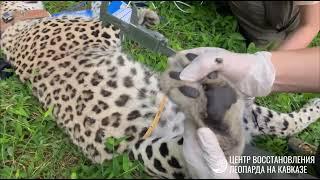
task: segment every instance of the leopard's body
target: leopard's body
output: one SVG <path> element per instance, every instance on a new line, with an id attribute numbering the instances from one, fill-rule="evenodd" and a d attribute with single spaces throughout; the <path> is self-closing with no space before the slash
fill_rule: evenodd
<path id="1" fill-rule="evenodd" d="M 45 19 L 19 22 L 5 30 L 1 37 L 1 48 L 22 82 L 31 81 L 34 96 L 38 98 L 45 108 L 53 107 L 53 114 L 59 127 L 63 128 L 72 140 L 90 160 L 96 163 L 101 163 L 112 158 L 112 152 L 105 148 L 105 140 L 109 137 L 119 138 L 125 136 L 129 137 L 116 148 L 117 153 L 130 152 L 133 158 L 142 161 L 148 173 L 153 176 L 171 178 L 190 177 L 182 151 L 185 114 L 182 107 L 170 99 L 165 105 L 165 109 L 161 116 L 160 124 L 149 138 L 143 140 L 142 137 L 151 123 L 162 99 L 168 93 L 161 90 L 160 76 L 141 64 L 127 56 L 121 49 L 119 34 L 119 29 L 112 25 L 105 27 L 97 20 L 90 20 L 62 18 L 43 18 Z M 229 117 L 242 120 L 241 124 L 245 133 L 250 135 L 271 134 L 282 136 L 287 136 L 299 132 L 320 117 L 320 100 L 316 99 L 307 106 L 298 111 L 289 114 L 279 113 L 253 104 L 247 107 L 246 111 L 241 111 L 234 109 Z M 8 11 L 31 9 L 25 7 L 23 2 L 1 2 L 0 15 Z M 171 67 L 167 72 L 173 69 L 181 71 L 182 67 Z M 168 76 L 174 83 L 178 84 L 172 76 Z"/>

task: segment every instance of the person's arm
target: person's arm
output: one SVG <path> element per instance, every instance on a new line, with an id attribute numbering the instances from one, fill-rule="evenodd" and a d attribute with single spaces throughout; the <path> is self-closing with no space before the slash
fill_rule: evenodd
<path id="1" fill-rule="evenodd" d="M 307 49 L 280 51 L 269 52 L 263 51 L 252 54 L 244 53 L 236 53 L 219 48 L 203 47 L 205 48 L 197 48 L 183 51 L 178 53 L 178 55 L 187 55 L 188 53 L 192 53 L 198 55 L 180 74 L 180 79 L 187 81 L 196 81 L 200 80 L 212 72 L 215 71 L 226 78 L 230 82 L 241 92 L 245 95 L 251 97 L 255 97 L 266 96 L 272 92 L 299 92 L 303 93 L 312 92 L 320 92 L 320 47 L 318 47 Z"/>
<path id="2" fill-rule="evenodd" d="M 320 3 L 315 3 L 317 4 L 308 5 L 304 5 L 300 6 L 301 20 L 299 25 L 297 29 L 290 34 L 288 36 L 283 42 L 278 49 L 278 50 L 282 50 L 299 49 L 306 48 L 311 42 L 315 36 L 316 36 L 320 29 Z"/>
<path id="3" fill-rule="evenodd" d="M 275 80 L 273 86 L 273 91 L 276 92 L 320 92 L 320 47 L 316 47 L 314 48 L 309 48 L 297 50 L 279 51 L 272 52 L 272 56 L 271 61 L 275 69 L 276 73 Z"/>

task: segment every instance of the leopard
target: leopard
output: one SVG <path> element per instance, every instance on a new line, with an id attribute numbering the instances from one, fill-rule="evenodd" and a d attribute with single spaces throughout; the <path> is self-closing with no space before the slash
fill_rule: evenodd
<path id="1" fill-rule="evenodd" d="M 129 153 L 131 159 L 140 161 L 148 175 L 158 178 L 193 178 L 192 173 L 193 169 L 188 166 L 183 151 L 183 146 L 186 141 L 184 137 L 186 121 L 191 121 L 198 127 L 208 127 L 217 133 L 219 141 L 226 155 L 242 154 L 244 145 L 250 141 L 251 137 L 262 135 L 274 135 L 280 137 L 288 137 L 300 132 L 306 128 L 320 117 L 320 99 L 316 98 L 311 100 L 300 109 L 289 113 L 281 113 L 247 100 L 234 88 L 232 84 L 216 74 L 210 75 L 200 82 L 186 82 L 180 80 L 179 73 L 196 58 L 195 54 L 176 55 L 168 58 L 169 66 L 163 73 L 156 73 L 149 67 L 137 61 L 122 49 L 119 28 L 112 24 L 103 25 L 98 19 L 88 19 L 64 17 L 54 18 L 48 17 L 40 19 L 20 21 L 7 28 L 1 35 L 1 49 L 22 83 L 30 82 L 33 96 L 37 99 L 45 109 L 52 108 L 52 113 L 56 123 L 70 139 L 93 164 L 100 164 L 113 158 L 113 152 L 104 145 L 108 137 L 119 138 L 126 136 L 126 140 L 117 145 L 114 149 L 117 153 Z M 42 2 L 30 3 L 15 1 L 2 1 L 0 12 L 1 17 L 5 12 L 24 11 L 36 9 L 44 9 Z M 164 97 L 169 98 L 165 102 L 159 123 L 149 137 L 143 138 L 157 113 Z M 151 25 L 156 24 L 157 18 L 151 13 L 139 13 L 143 16 L 139 22 Z M 144 17 L 151 14 L 153 17 Z M 220 59 L 216 62 L 223 63 Z"/>

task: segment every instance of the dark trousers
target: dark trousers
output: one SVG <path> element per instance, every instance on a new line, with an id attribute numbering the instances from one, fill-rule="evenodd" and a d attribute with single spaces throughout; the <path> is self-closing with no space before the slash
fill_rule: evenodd
<path id="1" fill-rule="evenodd" d="M 299 26 L 300 20 L 300 16 L 299 7 L 294 4 L 293 1 L 231 1 L 227 2 L 223 1 L 218 1 L 215 3 L 218 8 L 218 12 L 229 15 L 230 14 L 236 17 L 237 20 L 240 27 L 240 31 L 249 42 L 254 42 L 256 46 L 264 48 L 267 47 L 277 48 L 284 39 L 293 31 Z"/>

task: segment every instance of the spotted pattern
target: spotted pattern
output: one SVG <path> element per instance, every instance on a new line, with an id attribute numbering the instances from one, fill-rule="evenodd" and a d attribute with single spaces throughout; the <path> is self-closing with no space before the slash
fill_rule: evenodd
<path id="1" fill-rule="evenodd" d="M 52 107 L 56 123 L 82 151 L 92 162 L 100 163 L 113 157 L 113 152 L 104 146 L 106 139 L 110 137 L 118 138 L 126 136 L 126 140 L 114 148 L 117 153 L 129 152 L 130 158 L 138 160 L 144 164 L 146 172 L 153 176 L 161 178 L 191 178 L 182 152 L 184 143 L 183 132 L 183 125 L 185 120 L 199 119 L 198 124 L 209 127 L 219 135 L 223 137 L 234 137 L 235 125 L 229 122 L 240 117 L 242 124 L 236 128 L 241 128 L 250 135 L 271 134 L 281 136 L 287 136 L 301 131 L 318 118 L 320 113 L 320 99 L 315 99 L 300 110 L 288 114 L 284 113 L 279 113 L 252 103 L 248 106 L 237 104 L 237 107 L 245 107 L 245 112 L 233 108 L 239 97 L 233 98 L 228 94 L 214 88 L 218 85 L 208 80 L 204 81 L 215 86 L 204 88 L 204 84 L 188 83 L 180 81 L 179 76 L 181 70 L 199 55 L 191 53 L 171 59 L 169 69 L 161 75 L 153 74 L 150 69 L 127 56 L 121 49 L 118 28 L 111 24 L 103 27 L 100 21 L 77 18 L 58 18 L 49 18 L 20 22 L 8 28 L 1 36 L 1 47 L 22 82 L 31 82 L 33 95 L 41 102 L 46 109 Z M 164 95 L 169 95 L 169 100 L 165 105 L 165 109 L 161 115 L 160 124 L 148 139 L 142 139 L 158 109 L 160 103 Z M 0 15 L 10 11 L 42 8 L 41 2 L 36 5 L 29 5 L 23 2 L 10 2 L 6 1 L 1 3 Z M 224 97 L 219 100 L 209 100 L 208 107 L 212 107 L 216 113 L 207 115 L 206 108 L 201 107 L 191 109 L 185 104 L 198 105 L 206 98 L 204 91 L 207 88 Z M 140 23 L 148 27 L 157 23 L 158 19 L 149 11 L 140 11 Z M 230 138 L 229 142 L 220 142 L 223 149 L 233 149 L 237 146 L 234 138 Z M 214 118 L 220 129 L 213 129 L 207 119 Z M 222 64 L 224 59 L 215 59 L 216 63 Z M 230 154 L 239 152 L 233 150 Z"/>

